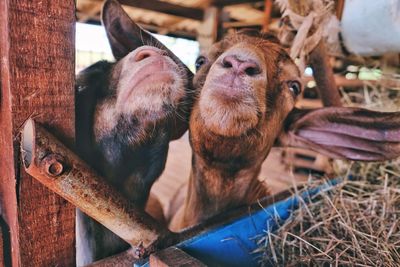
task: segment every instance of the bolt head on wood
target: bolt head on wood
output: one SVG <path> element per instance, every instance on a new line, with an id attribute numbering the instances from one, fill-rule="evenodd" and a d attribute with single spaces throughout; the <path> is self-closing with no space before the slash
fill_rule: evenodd
<path id="1" fill-rule="evenodd" d="M 54 154 L 50 154 L 43 159 L 41 164 L 42 166 L 42 170 L 48 175 L 52 177 L 56 177 L 61 175 L 64 172 L 65 168 L 63 159 L 60 155 Z"/>

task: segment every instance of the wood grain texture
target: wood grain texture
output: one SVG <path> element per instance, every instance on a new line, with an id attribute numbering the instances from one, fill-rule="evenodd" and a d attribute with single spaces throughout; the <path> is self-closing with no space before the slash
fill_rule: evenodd
<path id="1" fill-rule="evenodd" d="M 0 4 L 1 36 L 0 40 L 1 54 L 1 104 L 0 123 L 2 127 L 0 134 L 1 155 L 0 159 L 0 192 L 5 221 L 11 230 L 12 262 L 13 266 L 75 266 L 74 224 L 75 208 L 28 176 L 20 167 L 18 133 L 23 122 L 30 116 L 45 124 L 63 140 L 71 145 L 74 138 L 74 22 L 75 1 L 71 0 L 3 0 Z"/>
<path id="2" fill-rule="evenodd" d="M 273 3 L 272 0 L 264 0 L 264 18 L 263 22 L 262 29 L 263 32 L 267 32 L 271 21 L 271 15 Z"/>
<path id="3" fill-rule="evenodd" d="M 108 257 L 105 259 L 97 261 L 89 265 L 85 266 L 86 267 L 132 267 L 136 261 L 138 261 L 137 257 L 135 255 L 135 251 L 132 249 L 130 249 L 126 251 L 116 255 Z"/>
<path id="4" fill-rule="evenodd" d="M 2 215 L 4 216 L 5 222 L 13 232 L 16 233 L 17 225 L 17 209 L 15 173 L 13 144 L 12 127 L 11 104 L 10 79 L 10 67 L 8 55 L 10 47 L 10 42 L 8 34 L 8 1 L 0 1 L 0 56 L 1 60 L 0 69 L 0 77 L 1 81 L 0 88 L 0 123 L 1 127 L 0 134 L 0 196 Z M 18 236 L 14 234 L 10 237 L 12 238 L 13 262 L 17 263 L 19 250 L 17 243 Z"/>
<path id="5" fill-rule="evenodd" d="M 150 257 L 150 266 L 153 267 L 176 267 L 174 266 L 201 267 L 206 266 L 198 260 L 192 257 L 183 251 L 178 248 L 174 247 L 170 247 L 168 248 L 152 254 Z"/>
<path id="6" fill-rule="evenodd" d="M 180 5 L 178 5 L 167 2 L 155 0 L 118 0 L 121 4 L 133 7 L 159 12 L 175 16 L 187 18 L 197 20 L 203 20 L 204 13 L 202 9 Z"/>

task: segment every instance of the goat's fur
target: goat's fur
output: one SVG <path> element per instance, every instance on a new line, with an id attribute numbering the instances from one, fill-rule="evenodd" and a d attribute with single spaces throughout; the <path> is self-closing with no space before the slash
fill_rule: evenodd
<path id="1" fill-rule="evenodd" d="M 116 63 L 101 61 L 85 69 L 76 78 L 77 146 L 80 155 L 124 197 L 143 210 L 148 202 L 147 211 L 154 217 L 164 223 L 162 208 L 159 202 L 153 197 L 148 203 L 151 186 L 164 170 L 168 149 L 169 141 L 180 137 L 187 129 L 192 96 L 191 87 L 191 72 L 166 48 L 149 34 L 134 24 L 116 1 L 110 0 L 105 3 L 103 10 L 103 21 L 114 55 L 118 59 Z M 78 211 L 77 216 L 77 265 L 84 265 L 122 251 L 128 248 L 128 244 L 92 219 Z"/>
<path id="2" fill-rule="evenodd" d="M 300 74 L 296 65 L 276 39 L 255 32 L 247 31 L 229 35 L 211 48 L 194 78 L 194 85 L 199 94 L 192 111 L 189 128 L 191 146 L 193 150 L 192 166 L 186 198 L 178 210 L 171 211 L 174 216 L 170 224 L 171 230 L 178 230 L 198 223 L 216 214 L 238 206 L 249 204 L 268 194 L 266 186 L 257 179 L 262 163 L 274 144 L 290 146 L 307 147 L 336 158 L 345 158 L 370 161 L 390 159 L 400 154 L 400 117 L 398 113 L 384 113 L 348 108 L 331 108 L 303 111 L 294 108 L 300 82 Z M 180 206 L 174 203 L 175 208 Z"/>

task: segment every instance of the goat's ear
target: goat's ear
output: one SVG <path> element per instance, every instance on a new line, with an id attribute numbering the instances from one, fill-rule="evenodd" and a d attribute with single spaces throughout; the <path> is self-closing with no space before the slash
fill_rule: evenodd
<path id="1" fill-rule="evenodd" d="M 153 42 L 157 41 L 150 34 L 135 23 L 131 19 L 123 9 L 119 2 L 115 0 L 108 0 L 103 4 L 102 15 L 102 22 L 105 28 L 111 47 L 114 57 L 118 60 L 122 58 L 135 49 L 141 46 L 153 44 L 159 46 Z"/>
<path id="2" fill-rule="evenodd" d="M 119 2 L 115 0 L 108 0 L 103 4 L 102 15 L 102 22 L 104 26 L 111 46 L 112 52 L 116 60 L 118 60 L 124 57 L 132 51 L 141 46 L 146 45 L 150 45 L 161 49 L 167 52 L 168 56 L 170 57 L 190 75 L 192 75 L 191 71 L 166 47 L 148 32 L 143 29 L 133 21 L 123 9 Z"/>
<path id="3" fill-rule="evenodd" d="M 300 110 L 296 109 L 291 112 L 285 121 L 284 129 L 278 138 L 279 145 L 287 146 L 309 148 L 333 158 L 344 158 L 353 160 L 368 161 L 381 161 L 395 158 L 400 156 L 400 112 L 386 113 L 378 112 L 357 108 L 342 108 L 333 107 L 311 110 Z"/>

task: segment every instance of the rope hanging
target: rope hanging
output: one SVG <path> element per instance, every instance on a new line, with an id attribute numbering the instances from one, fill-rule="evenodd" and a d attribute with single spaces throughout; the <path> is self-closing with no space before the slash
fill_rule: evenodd
<path id="1" fill-rule="evenodd" d="M 341 54 L 341 50 L 339 41 L 340 23 L 336 16 L 333 14 L 334 1 L 330 0 L 310 0 L 309 3 L 310 10 L 307 15 L 303 16 L 295 12 L 291 7 L 288 0 L 276 0 L 281 9 L 283 21 L 286 22 L 281 29 L 279 37 L 284 44 L 288 39 L 291 43 L 290 56 L 295 60 L 301 70 L 303 73 L 307 62 L 306 59 L 309 54 L 318 44 L 323 37 L 326 42 L 330 53 L 337 54 Z M 289 36 L 293 34 L 293 32 L 297 32 L 293 40 Z"/>

